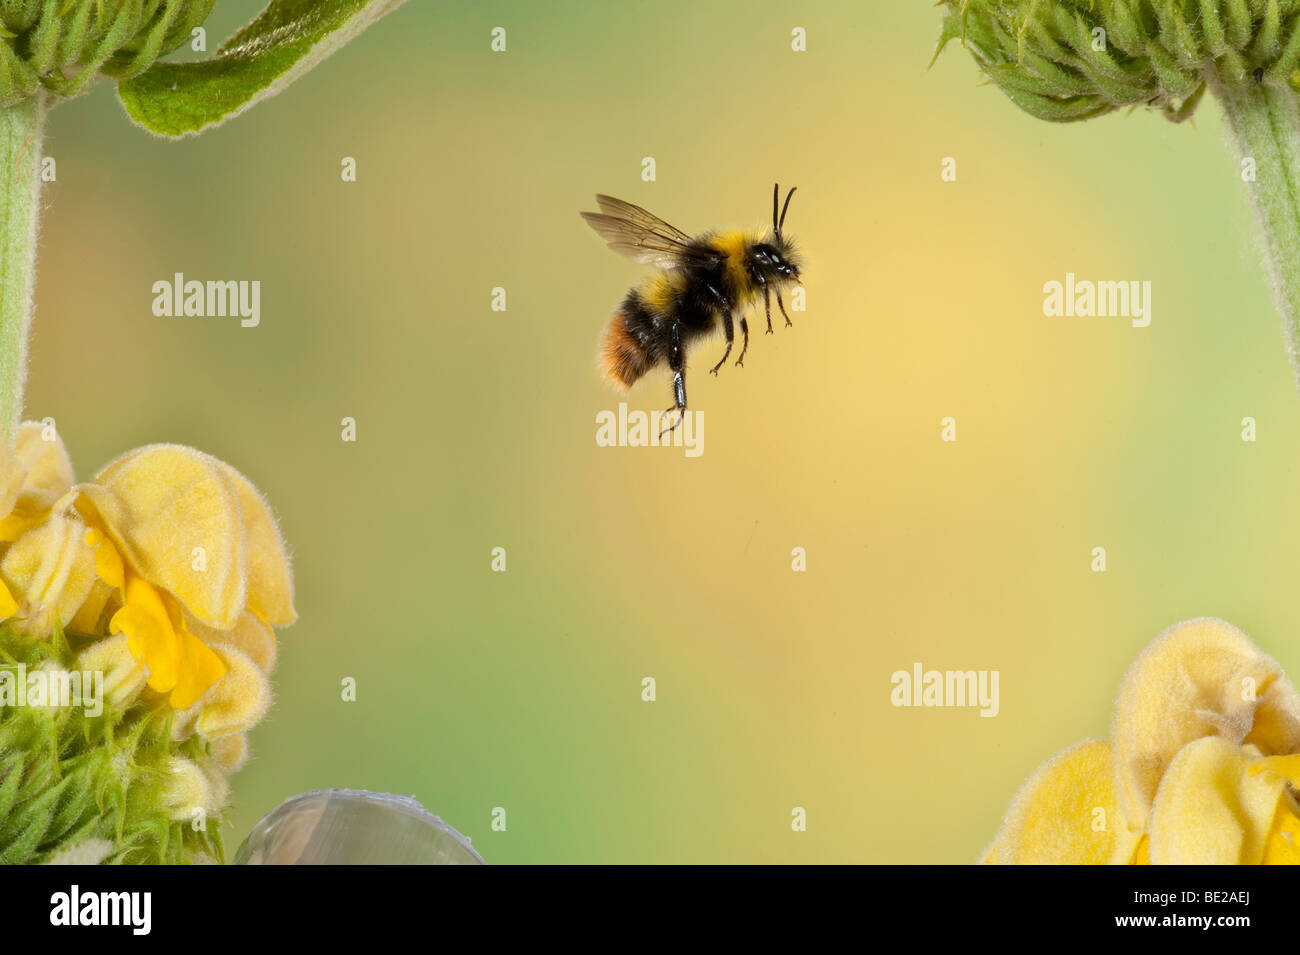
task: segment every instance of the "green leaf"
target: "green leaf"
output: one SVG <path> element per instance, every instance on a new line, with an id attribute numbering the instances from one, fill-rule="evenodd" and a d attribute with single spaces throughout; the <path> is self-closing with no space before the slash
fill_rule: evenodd
<path id="1" fill-rule="evenodd" d="M 271 0 L 264 12 L 224 43 L 214 56 L 206 60 L 186 63 L 157 63 L 139 75 L 118 85 L 118 94 L 133 122 L 161 135 L 175 137 L 192 134 L 237 115 L 261 101 L 274 96 L 386 14 L 400 6 L 405 0 Z"/>

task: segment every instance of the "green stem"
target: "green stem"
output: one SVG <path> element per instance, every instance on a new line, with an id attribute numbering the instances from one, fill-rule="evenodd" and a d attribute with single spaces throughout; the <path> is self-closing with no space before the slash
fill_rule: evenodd
<path id="1" fill-rule="evenodd" d="M 1282 315 L 1287 352 L 1300 389 L 1300 103 L 1295 92 L 1285 85 L 1265 85 L 1251 81 L 1231 82 L 1210 75 L 1209 84 L 1222 105 L 1234 143 L 1261 232 L 1261 242 L 1277 308 Z M 1254 177 L 1246 175 L 1246 159 L 1253 159 Z"/>
<path id="2" fill-rule="evenodd" d="M 41 172 L 41 140 L 45 108 L 43 98 L 38 96 L 13 106 L 0 108 L 0 426 L 10 438 L 15 434 L 22 409 L 27 360 L 28 334 L 32 314 L 38 217 L 40 208 Z"/>

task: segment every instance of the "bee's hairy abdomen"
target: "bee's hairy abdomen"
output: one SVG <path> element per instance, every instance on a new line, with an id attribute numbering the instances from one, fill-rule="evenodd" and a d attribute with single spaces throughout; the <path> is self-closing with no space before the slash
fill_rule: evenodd
<path id="1" fill-rule="evenodd" d="M 601 362 L 605 377 L 612 383 L 627 389 L 663 359 L 658 346 L 658 330 L 662 323 L 659 318 L 643 299 L 639 290 L 632 289 L 606 327 L 602 343 Z"/>

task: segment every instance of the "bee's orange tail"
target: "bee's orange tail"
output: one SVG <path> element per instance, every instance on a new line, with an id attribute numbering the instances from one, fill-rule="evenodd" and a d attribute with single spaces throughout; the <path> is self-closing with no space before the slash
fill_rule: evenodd
<path id="1" fill-rule="evenodd" d="M 644 347 L 628 330 L 624 313 L 620 311 L 614 314 L 604 333 L 601 352 L 602 370 L 607 380 L 621 388 L 628 388 L 649 370 L 651 363 Z"/>

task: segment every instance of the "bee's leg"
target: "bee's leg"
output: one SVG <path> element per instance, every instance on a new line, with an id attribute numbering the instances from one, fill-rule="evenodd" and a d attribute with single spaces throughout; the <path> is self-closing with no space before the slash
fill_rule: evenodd
<path id="1" fill-rule="evenodd" d="M 743 361 L 748 345 L 749 334 L 746 317 L 742 315 L 739 321 L 740 328 L 742 333 L 742 350 L 738 358 L 734 364 L 738 367 L 743 367 Z"/>
<path id="2" fill-rule="evenodd" d="M 659 433 L 660 437 L 676 429 L 683 422 L 686 409 L 685 394 L 684 371 L 674 372 L 674 383 L 673 381 L 675 403 L 664 410 L 661 414 L 660 419 L 661 429 Z M 668 426 L 663 425 L 664 419 L 674 412 L 678 413 L 676 419 Z"/>
<path id="3" fill-rule="evenodd" d="M 764 288 L 765 313 L 766 319 L 766 334 L 773 334 L 770 310 L 770 288 L 765 285 Z"/>
<path id="4" fill-rule="evenodd" d="M 660 438 L 666 433 L 674 430 L 683 422 L 687 404 L 685 385 L 685 354 L 681 342 L 681 323 L 674 322 L 671 328 L 668 360 L 669 366 L 674 374 L 673 384 L 674 404 L 662 412 L 660 419 L 661 427 Z M 676 421 L 670 427 L 662 427 L 664 418 L 674 411 L 678 413 Z"/>
<path id="5" fill-rule="evenodd" d="M 776 291 L 776 298 L 782 314 L 785 318 L 785 323 L 787 327 L 792 327 L 793 324 L 785 310 L 782 298 L 778 288 Z"/>
<path id="6" fill-rule="evenodd" d="M 722 357 L 716 365 L 711 369 L 710 373 L 716 376 L 720 368 L 726 361 L 732 349 L 734 341 L 734 329 L 732 316 L 730 310 L 722 312 L 724 334 L 726 339 L 726 348 Z"/>

